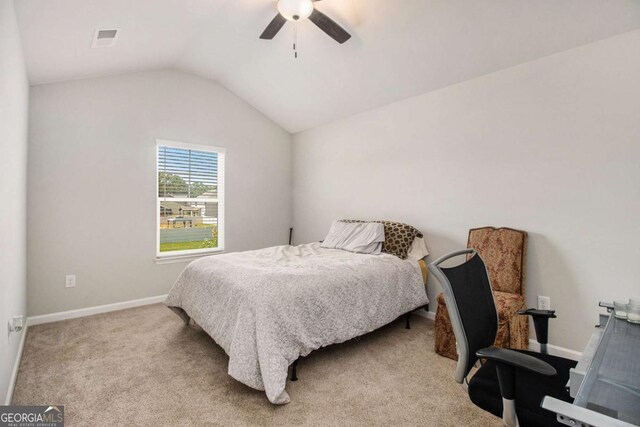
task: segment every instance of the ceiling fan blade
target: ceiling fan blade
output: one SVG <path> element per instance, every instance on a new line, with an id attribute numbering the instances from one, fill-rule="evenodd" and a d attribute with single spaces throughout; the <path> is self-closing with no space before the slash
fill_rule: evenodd
<path id="1" fill-rule="evenodd" d="M 315 8 L 309 18 L 311 21 L 323 31 L 339 43 L 341 44 L 345 42 L 351 38 L 351 35 L 333 20 L 321 12 L 316 9 Z"/>
<path id="2" fill-rule="evenodd" d="M 273 39 L 286 22 L 286 18 L 284 18 L 281 14 L 277 14 L 274 18 L 269 24 L 260 36 L 260 39 L 264 39 L 268 40 Z"/>

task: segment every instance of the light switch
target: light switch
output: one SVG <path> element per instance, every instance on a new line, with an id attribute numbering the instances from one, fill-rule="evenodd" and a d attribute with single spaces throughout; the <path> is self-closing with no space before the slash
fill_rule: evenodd
<path id="1" fill-rule="evenodd" d="M 65 287 L 67 288 L 71 288 L 76 287 L 76 275 L 66 275 Z"/>

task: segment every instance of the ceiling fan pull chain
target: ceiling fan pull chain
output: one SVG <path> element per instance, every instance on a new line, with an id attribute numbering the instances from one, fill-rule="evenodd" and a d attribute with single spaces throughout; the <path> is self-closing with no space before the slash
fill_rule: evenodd
<path id="1" fill-rule="evenodd" d="M 294 37 L 293 44 L 294 56 L 297 60 L 298 55 L 297 50 L 297 22 L 294 22 Z"/>

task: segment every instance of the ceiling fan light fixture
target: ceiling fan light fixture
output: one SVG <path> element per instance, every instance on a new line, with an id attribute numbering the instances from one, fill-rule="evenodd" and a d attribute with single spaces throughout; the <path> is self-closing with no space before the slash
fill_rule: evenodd
<path id="1" fill-rule="evenodd" d="M 277 6 L 279 12 L 282 16 L 288 20 L 295 21 L 299 21 L 307 19 L 311 14 L 313 12 L 314 8 L 312 0 L 279 0 Z"/>

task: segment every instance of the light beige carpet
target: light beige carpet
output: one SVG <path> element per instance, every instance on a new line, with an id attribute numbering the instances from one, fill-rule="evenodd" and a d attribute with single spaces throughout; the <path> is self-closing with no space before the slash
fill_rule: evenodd
<path id="1" fill-rule="evenodd" d="M 461 386 L 452 379 L 455 362 L 434 354 L 433 323 L 413 315 L 412 330 L 404 330 L 404 322 L 400 320 L 359 339 L 317 351 L 299 363 L 299 382 L 289 382 L 287 388 L 292 400 L 287 406 L 270 405 L 264 393 L 245 386 L 226 375 L 228 358 L 209 336 L 196 326 L 185 326 L 179 318 L 163 305 L 154 305 L 89 317 L 30 327 L 28 333 L 13 399 L 14 404 L 64 404 L 68 426 L 168 425 L 271 426 L 309 425 L 314 426 L 500 426 L 499 420 L 472 405 Z"/>

